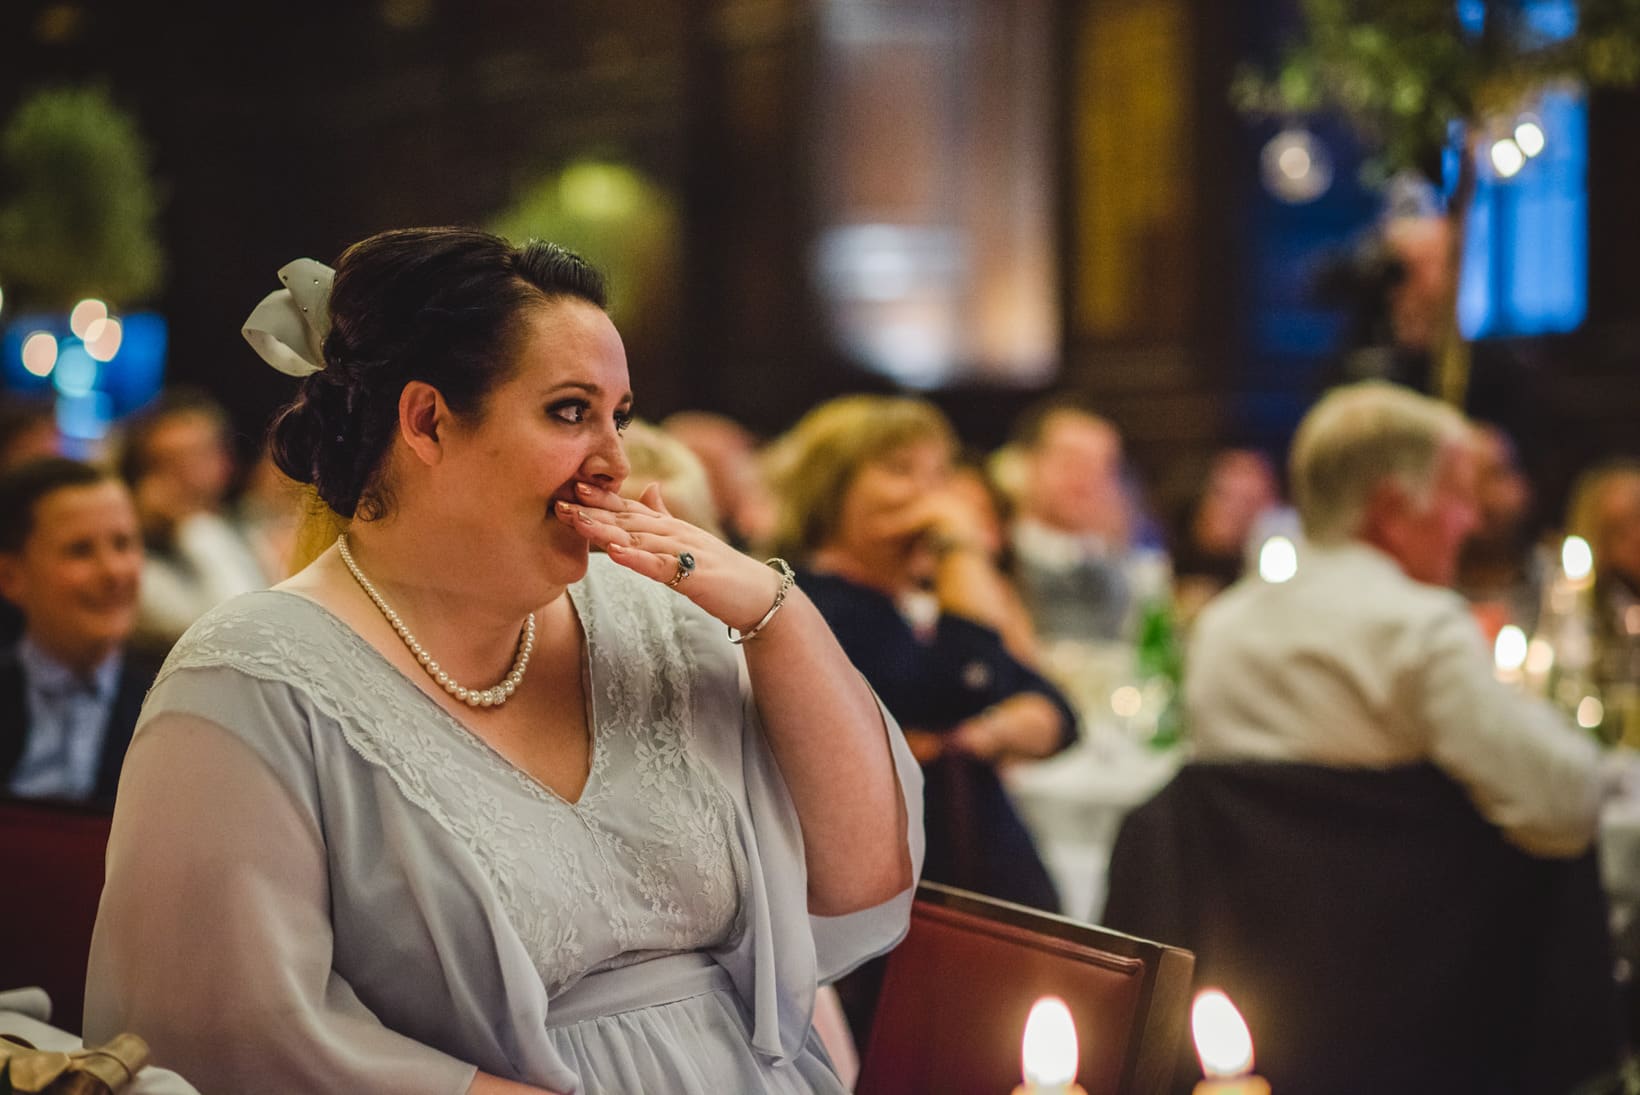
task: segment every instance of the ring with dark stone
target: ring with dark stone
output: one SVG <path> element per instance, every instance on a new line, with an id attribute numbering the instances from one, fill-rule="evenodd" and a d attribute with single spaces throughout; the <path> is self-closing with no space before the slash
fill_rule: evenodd
<path id="1" fill-rule="evenodd" d="M 685 579 L 691 575 L 696 568 L 696 561 L 692 553 L 685 551 L 678 554 L 677 559 L 677 572 L 665 583 L 669 588 L 676 588 Z"/>

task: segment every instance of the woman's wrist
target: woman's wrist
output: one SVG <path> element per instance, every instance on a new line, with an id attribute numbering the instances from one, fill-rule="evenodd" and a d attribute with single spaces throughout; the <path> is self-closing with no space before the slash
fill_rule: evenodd
<path id="1" fill-rule="evenodd" d="M 1006 750 L 1006 713 L 1001 710 L 999 705 L 993 705 L 966 720 L 959 726 L 955 736 L 958 743 L 965 751 L 981 759 L 990 760 L 997 758 Z"/>
<path id="2" fill-rule="evenodd" d="M 990 559 L 990 553 L 978 538 L 955 533 L 935 532 L 928 537 L 927 545 L 936 558 L 942 561 L 950 557 L 965 554 L 975 554 Z"/>
<path id="3" fill-rule="evenodd" d="M 727 625 L 730 642 L 739 646 L 756 638 L 771 624 L 782 608 L 795 583 L 795 572 L 784 559 L 774 557 L 765 561 L 765 565 L 775 570 L 780 576 L 779 583 L 770 606 L 766 613 L 750 627 L 738 629 L 731 625 Z"/>

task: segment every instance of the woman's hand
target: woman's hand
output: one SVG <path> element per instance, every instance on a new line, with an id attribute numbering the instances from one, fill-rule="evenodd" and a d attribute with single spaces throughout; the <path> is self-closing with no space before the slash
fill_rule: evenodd
<path id="1" fill-rule="evenodd" d="M 755 640 L 742 646 L 764 735 L 784 780 L 801 825 L 811 913 L 833 917 L 875 906 L 906 890 L 915 881 L 908 832 L 921 819 L 911 816 L 890 754 L 889 741 L 876 699 L 801 589 L 793 586 L 778 617 Z M 669 514 L 653 485 L 635 502 L 593 487 L 579 487 L 581 505 L 560 505 L 558 517 L 625 567 L 664 584 L 678 574 L 678 555 L 685 550 L 695 557 L 695 570 L 674 587 L 720 621 L 744 632 L 765 618 L 782 582 L 779 573 Z"/>
<path id="2" fill-rule="evenodd" d="M 947 737 L 946 748 L 963 752 L 989 763 L 1018 758 L 1040 758 L 1050 755 L 1059 745 L 1064 718 L 1058 707 L 1040 693 L 1022 692 L 1008 698 L 956 726 Z"/>
<path id="3" fill-rule="evenodd" d="M 989 554 L 988 540 L 983 519 L 966 498 L 953 490 L 941 489 L 923 494 L 902 508 L 882 515 L 871 531 L 877 536 L 890 542 L 913 541 L 937 555 L 953 549 L 974 550 Z"/>
<path id="4" fill-rule="evenodd" d="M 913 756 L 920 765 L 926 766 L 938 759 L 944 754 L 946 747 L 944 736 L 935 732 L 911 728 L 906 728 L 902 732 Z"/>
<path id="5" fill-rule="evenodd" d="M 772 607 L 782 579 L 775 570 L 741 553 L 701 529 L 671 515 L 662 501 L 658 484 L 652 484 L 636 502 L 583 482 L 576 485 L 582 504 L 558 503 L 557 517 L 624 567 L 667 585 L 680 573 L 680 556 L 686 552 L 694 558 L 694 569 L 673 587 L 727 626 L 743 631 L 752 629 Z"/>
<path id="6" fill-rule="evenodd" d="M 531 1086 L 499 1078 L 483 1072 L 478 1072 L 467 1089 L 465 1095 L 557 1095 L 550 1090 Z"/>

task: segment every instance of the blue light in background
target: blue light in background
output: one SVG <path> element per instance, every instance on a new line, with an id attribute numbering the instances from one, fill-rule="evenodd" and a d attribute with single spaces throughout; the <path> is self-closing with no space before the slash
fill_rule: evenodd
<path id="1" fill-rule="evenodd" d="M 89 394 L 97 383 L 98 365 L 78 339 L 62 342 L 56 365 L 51 374 L 53 384 L 62 396 L 70 398 L 82 397 Z"/>
<path id="2" fill-rule="evenodd" d="M 29 397 L 55 397 L 58 428 L 70 441 L 89 442 L 102 439 L 113 422 L 152 401 L 163 385 L 169 331 L 163 317 L 152 312 L 119 316 L 123 336 L 117 353 L 107 363 L 99 363 L 87 353 L 81 340 L 72 335 L 67 314 L 17 315 L 0 330 L 0 391 Z M 57 336 L 60 348 L 57 364 L 46 377 L 37 377 L 22 367 L 21 346 L 28 335 L 41 329 Z"/>
<path id="3" fill-rule="evenodd" d="M 1459 297 L 1459 323 L 1466 337 L 1519 336 L 1566 332 L 1578 327 L 1587 313 L 1587 103 L 1580 91 L 1560 90 L 1544 92 L 1535 110 L 1547 138 L 1544 150 L 1511 179 L 1498 179 L 1483 168 L 1479 173 L 1469 219 Z"/>
<path id="4" fill-rule="evenodd" d="M 1482 0 L 1458 0 L 1456 7 L 1460 25 L 1470 36 L 1477 36 L 1481 34 L 1484 28 L 1486 16 L 1486 3 Z"/>
<path id="5" fill-rule="evenodd" d="M 1546 45 L 1565 40 L 1575 34 L 1578 26 L 1578 14 L 1575 0 L 1525 0 L 1522 6 L 1523 21 L 1528 37 L 1528 45 L 1535 46 Z"/>
<path id="6" fill-rule="evenodd" d="M 1540 46 L 1564 40 L 1575 34 L 1578 22 L 1578 16 L 1575 0 L 1517 0 L 1521 26 L 1525 32 L 1527 46 Z M 1479 36 L 1484 30 L 1488 12 L 1486 0 L 1457 0 L 1456 8 L 1459 25 L 1470 36 Z"/>
<path id="7" fill-rule="evenodd" d="M 71 442 L 92 442 L 101 440 L 107 433 L 109 424 L 114 418 L 112 401 L 105 392 L 90 391 L 80 395 L 71 396 L 65 395 L 58 399 L 55 410 L 56 424 L 60 433 Z"/>

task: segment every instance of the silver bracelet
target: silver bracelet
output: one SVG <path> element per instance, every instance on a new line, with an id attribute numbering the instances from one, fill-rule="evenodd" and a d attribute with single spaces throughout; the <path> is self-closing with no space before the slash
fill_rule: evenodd
<path id="1" fill-rule="evenodd" d="M 772 605 L 764 616 L 751 629 L 739 634 L 733 626 L 727 627 L 730 642 L 739 645 L 757 637 L 771 621 L 780 610 L 787 595 L 795 581 L 795 573 L 788 563 L 783 559 L 776 557 L 765 561 L 767 565 L 777 570 L 781 575 L 781 582 Z"/>

